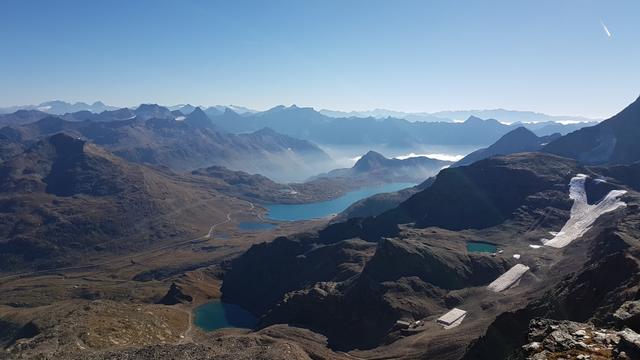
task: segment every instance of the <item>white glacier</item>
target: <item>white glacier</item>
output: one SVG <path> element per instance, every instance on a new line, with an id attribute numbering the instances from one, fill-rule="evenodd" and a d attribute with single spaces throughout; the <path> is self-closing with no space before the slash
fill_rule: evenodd
<path id="1" fill-rule="evenodd" d="M 591 226 L 601 215 L 627 205 L 618 198 L 627 192 L 623 190 L 612 190 L 598 203 L 594 205 L 589 205 L 587 201 L 587 197 L 585 189 L 585 182 L 588 176 L 583 174 L 578 174 L 570 180 L 570 198 L 575 200 L 571 209 L 570 218 L 560 231 L 551 240 L 543 239 L 542 241 L 544 245 L 556 248 L 562 248 L 583 235 L 589 230 Z"/>

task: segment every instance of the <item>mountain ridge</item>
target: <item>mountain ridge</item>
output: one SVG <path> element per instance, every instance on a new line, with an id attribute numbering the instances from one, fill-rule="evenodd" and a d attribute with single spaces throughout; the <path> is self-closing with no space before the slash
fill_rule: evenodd
<path id="1" fill-rule="evenodd" d="M 614 116 L 594 126 L 580 129 L 554 141 L 545 146 L 542 151 L 576 159 L 586 164 L 628 164 L 640 160 L 640 144 L 635 137 L 640 131 L 640 97 Z"/>

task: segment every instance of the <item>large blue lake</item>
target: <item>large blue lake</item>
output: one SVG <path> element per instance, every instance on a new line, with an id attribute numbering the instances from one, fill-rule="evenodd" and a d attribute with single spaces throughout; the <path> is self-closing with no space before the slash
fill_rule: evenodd
<path id="1" fill-rule="evenodd" d="M 267 217 L 272 220 L 283 221 L 295 221 L 319 218 L 323 218 L 333 214 L 338 214 L 357 201 L 370 196 L 381 193 L 392 192 L 417 185 L 412 183 L 392 183 L 379 186 L 362 188 L 355 191 L 349 192 L 338 198 L 331 200 L 319 202 L 303 204 L 279 204 L 265 205 L 267 211 Z"/>
<path id="2" fill-rule="evenodd" d="M 213 301 L 197 307 L 194 311 L 194 324 L 204 331 L 210 331 L 222 328 L 252 328 L 256 325 L 257 319 L 250 313 L 238 305 L 226 303 L 219 301 Z"/>

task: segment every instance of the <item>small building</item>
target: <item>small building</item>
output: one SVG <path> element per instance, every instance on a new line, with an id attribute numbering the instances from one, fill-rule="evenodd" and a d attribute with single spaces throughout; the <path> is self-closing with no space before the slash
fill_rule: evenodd
<path id="1" fill-rule="evenodd" d="M 460 322 L 466 316 L 467 312 L 458 308 L 454 308 L 448 312 L 437 319 L 437 324 L 438 323 L 446 327 L 449 327 Z"/>
<path id="2" fill-rule="evenodd" d="M 395 324 L 395 327 L 402 329 L 408 329 L 411 325 L 411 323 L 407 321 L 401 320 L 397 320 Z"/>

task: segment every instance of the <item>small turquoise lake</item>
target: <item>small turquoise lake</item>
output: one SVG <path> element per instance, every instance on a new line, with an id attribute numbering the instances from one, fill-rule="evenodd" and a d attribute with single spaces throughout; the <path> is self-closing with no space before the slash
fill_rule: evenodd
<path id="1" fill-rule="evenodd" d="M 194 311 L 194 324 L 204 331 L 211 331 L 223 328 L 244 328 L 251 329 L 256 325 L 257 319 L 250 313 L 238 305 L 226 303 L 219 301 L 213 301 L 197 307 Z"/>
<path id="2" fill-rule="evenodd" d="M 267 216 L 270 220 L 281 221 L 296 221 L 323 218 L 331 215 L 340 213 L 354 203 L 364 198 L 381 193 L 392 192 L 417 185 L 412 183 L 392 183 L 379 186 L 362 188 L 355 191 L 349 192 L 338 198 L 331 200 L 319 202 L 303 204 L 279 204 L 265 205 L 267 212 Z"/>
<path id="3" fill-rule="evenodd" d="M 471 242 L 467 242 L 467 251 L 470 252 L 478 252 L 493 253 L 497 252 L 497 246 L 494 244 L 484 242 L 472 241 Z"/>

